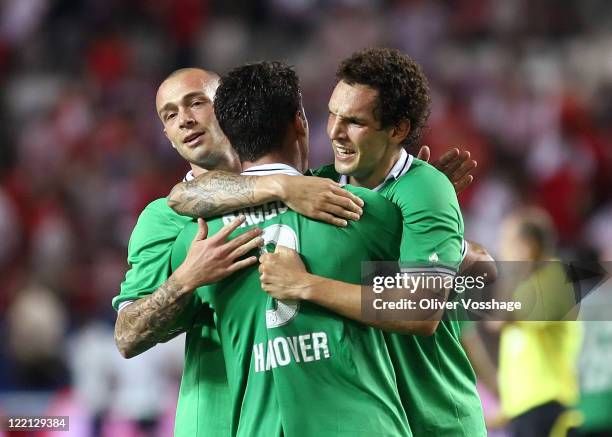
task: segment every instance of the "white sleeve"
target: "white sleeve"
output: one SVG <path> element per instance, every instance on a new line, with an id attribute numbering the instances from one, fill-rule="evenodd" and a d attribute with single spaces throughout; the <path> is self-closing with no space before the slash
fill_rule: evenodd
<path id="1" fill-rule="evenodd" d="M 119 304 L 119 306 L 117 312 L 119 312 L 126 307 L 134 302 L 133 300 L 128 300 L 130 301 L 125 301 Z"/>

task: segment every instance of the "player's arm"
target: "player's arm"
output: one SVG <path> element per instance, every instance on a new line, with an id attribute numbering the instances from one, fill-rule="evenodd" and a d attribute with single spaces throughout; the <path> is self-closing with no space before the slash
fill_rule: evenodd
<path id="1" fill-rule="evenodd" d="M 187 307 L 192 296 L 190 290 L 179 283 L 172 275 L 156 290 L 148 296 L 128 304 L 119 311 L 115 325 L 115 342 L 123 358 L 131 358 L 149 349 L 158 343 L 164 342 L 183 332 L 179 329 L 173 329 L 174 322 Z"/>
<path id="2" fill-rule="evenodd" d="M 439 309 L 447 301 L 462 260 L 463 222 L 452 180 L 427 166 L 419 166 L 402 177 L 388 194 L 393 202 L 401 210 L 403 227 L 400 246 L 400 260 L 402 273 L 410 287 L 408 294 L 405 288 L 397 288 L 390 291 L 397 296 L 407 298 L 416 303 L 416 308 L 406 310 L 405 318 L 411 320 L 421 320 L 427 327 L 427 333 L 434 333 L 443 315 L 443 310 L 421 309 L 421 302 L 436 302 Z M 413 189 L 420 184 L 428 189 L 419 191 Z M 473 253 L 477 246 L 468 245 Z"/>
<path id="3" fill-rule="evenodd" d="M 176 335 L 176 322 L 186 309 L 193 304 L 194 290 L 202 285 L 218 281 L 238 270 L 252 264 L 257 260 L 254 256 L 242 260 L 238 259 L 255 248 L 263 245 L 263 240 L 258 236 L 262 231 L 258 228 L 252 229 L 229 241 L 227 237 L 244 222 L 244 217 L 239 217 L 223 228 L 216 235 L 207 239 L 207 227 L 203 219 L 199 219 L 199 229 L 188 251 L 184 261 L 164 283 L 151 294 L 135 301 L 120 309 L 115 326 L 115 340 L 122 357 L 131 358 L 147 350 L 160 342 L 166 341 Z"/>
<path id="4" fill-rule="evenodd" d="M 465 240 L 466 248 L 466 254 L 459 268 L 459 273 L 463 276 L 481 277 L 485 278 L 485 284 L 489 285 L 497 280 L 498 270 L 494 259 L 482 245 L 473 241 Z"/>
<path id="5" fill-rule="evenodd" d="M 347 220 L 358 220 L 362 213 L 363 200 L 341 188 L 339 184 L 329 179 L 306 176 L 273 175 L 261 176 L 247 176 L 217 170 L 206 172 L 191 180 L 175 185 L 168 197 L 168 205 L 179 214 L 194 217 L 210 217 L 230 212 L 241 208 L 259 205 L 273 201 L 280 200 L 293 210 L 305 216 L 339 226 L 347 226 Z"/>
<path id="6" fill-rule="evenodd" d="M 168 197 L 168 205 L 179 214 L 194 217 L 210 217 L 230 212 L 241 208 L 253 206 L 277 200 L 282 201 L 298 213 L 317 220 L 321 220 L 339 226 L 347 226 L 346 220 L 358 220 L 362 212 L 363 203 L 361 199 L 340 188 L 339 184 L 329 179 L 301 176 L 274 175 L 262 176 L 247 176 L 216 170 L 205 172 L 192 180 L 176 184 Z M 477 164 L 470 156 L 469 152 L 453 148 L 447 152 L 432 164 L 448 177 L 458 193 L 466 188 L 473 180 L 471 173 Z M 428 146 L 423 146 L 419 152 L 418 158 L 428 161 L 430 154 Z"/>
<path id="7" fill-rule="evenodd" d="M 407 334 L 432 335 L 437 326 L 437 322 L 424 319 L 431 314 L 421 316 L 424 320 L 373 320 L 363 316 L 361 305 L 362 301 L 361 286 L 315 275 L 307 272 L 299 254 L 295 251 L 278 245 L 274 253 L 263 254 L 260 258 L 260 280 L 262 289 L 268 293 L 271 297 L 282 300 L 305 300 L 324 307 L 343 316 L 382 330 Z"/>
<path id="8" fill-rule="evenodd" d="M 403 225 L 400 254 L 400 258 L 406 265 L 402 266 L 403 282 L 413 285 L 409 288 L 388 288 L 385 292 L 398 298 L 404 298 L 416 302 L 433 299 L 441 304 L 447 300 L 451 290 L 452 280 L 461 259 L 461 219 L 454 192 L 448 182 L 428 171 L 415 182 L 402 181 L 404 187 L 419 182 L 429 186 L 428 194 L 416 199 L 414 194 L 394 196 L 394 202 L 401 209 Z M 298 299 L 307 300 L 325 307 L 344 316 L 383 330 L 406 334 L 433 335 L 444 313 L 441 309 L 422 308 L 418 305 L 412 309 L 406 309 L 401 320 L 386 320 L 382 317 L 365 316 L 362 312 L 362 286 L 343 282 L 310 274 L 305 269 L 298 254 L 283 248 L 278 248 L 280 253 L 264 255 L 260 267 L 262 288 L 274 297 L 281 299 Z M 471 268 L 475 259 L 482 260 L 486 252 L 479 245 L 468 245 L 468 261 Z"/>

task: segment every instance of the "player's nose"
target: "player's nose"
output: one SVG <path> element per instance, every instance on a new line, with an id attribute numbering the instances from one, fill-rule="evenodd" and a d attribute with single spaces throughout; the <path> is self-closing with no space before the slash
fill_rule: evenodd
<path id="1" fill-rule="evenodd" d="M 191 113 L 190 111 L 179 111 L 179 119 L 180 127 L 185 128 L 193 126 L 195 123 L 195 119 Z"/>
<path id="2" fill-rule="evenodd" d="M 337 117 L 331 118 L 328 123 L 328 132 L 329 138 L 333 140 L 336 139 L 345 138 L 346 135 L 344 127 L 344 123 Z"/>

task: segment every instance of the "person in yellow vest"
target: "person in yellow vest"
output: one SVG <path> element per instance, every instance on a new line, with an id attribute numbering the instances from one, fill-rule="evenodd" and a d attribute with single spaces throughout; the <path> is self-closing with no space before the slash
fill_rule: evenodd
<path id="1" fill-rule="evenodd" d="M 500 336 L 498 381 L 502 413 L 509 419 L 511 435 L 515 437 L 546 437 L 563 420 L 569 407 L 573 406 L 578 400 L 577 357 L 581 339 L 581 330 L 579 322 L 567 321 L 576 319 L 576 307 L 572 283 L 568 280 L 562 264 L 554 258 L 556 242 L 554 227 L 550 218 L 543 210 L 528 207 L 508 216 L 501 227 L 499 259 L 503 261 L 517 261 L 505 265 L 523 273 L 509 275 L 516 284 L 507 288 L 512 299 L 522 303 L 522 309 L 511 320 L 500 323 Z"/>

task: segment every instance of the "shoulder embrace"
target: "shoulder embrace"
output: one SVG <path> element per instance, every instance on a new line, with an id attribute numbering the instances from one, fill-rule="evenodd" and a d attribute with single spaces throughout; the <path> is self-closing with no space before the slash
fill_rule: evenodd
<path id="1" fill-rule="evenodd" d="M 411 201 L 417 200 L 434 205 L 440 202 L 446 204 L 450 202 L 455 203 L 458 201 L 454 187 L 446 175 L 434 167 L 427 163 L 422 162 L 422 164 L 416 166 L 397 180 L 397 187 L 403 192 L 410 193 Z"/>

